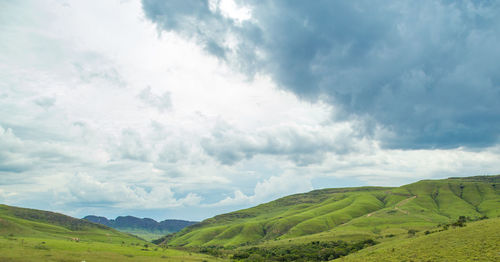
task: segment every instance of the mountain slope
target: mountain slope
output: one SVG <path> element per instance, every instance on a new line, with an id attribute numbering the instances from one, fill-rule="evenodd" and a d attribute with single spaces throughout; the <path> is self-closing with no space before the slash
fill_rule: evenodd
<path id="1" fill-rule="evenodd" d="M 124 232 L 131 233 L 147 240 L 157 239 L 164 235 L 177 232 L 188 226 L 195 224 L 196 222 L 181 220 L 166 220 L 159 222 L 149 218 L 139 218 L 132 216 L 120 216 L 115 219 L 108 219 L 104 217 L 96 216 L 87 216 L 82 219 L 108 226 Z"/>
<path id="2" fill-rule="evenodd" d="M 471 223 L 467 223 L 466 227 L 451 228 L 445 231 L 397 241 L 391 241 L 370 247 L 335 261 L 442 261 L 500 261 L 500 253 L 498 252 L 500 248 L 500 218 L 494 218 Z"/>
<path id="3" fill-rule="evenodd" d="M 39 236 L 51 238 L 56 238 L 67 239 L 78 238 L 83 240 L 98 241 L 105 239 L 110 242 L 120 242 L 126 240 L 131 241 L 144 242 L 137 238 L 102 225 L 93 223 L 83 220 L 52 212 L 32 209 L 22 208 L 4 205 L 0 205 L 0 234 L 10 234 L 24 236 Z"/>
<path id="4" fill-rule="evenodd" d="M 198 224 L 188 227 L 169 238 L 166 244 L 177 246 L 210 246 L 214 245 L 231 246 L 246 244 L 255 244 L 267 241 L 285 244 L 290 241 L 305 241 L 325 239 L 362 239 L 406 233 L 409 228 L 419 230 L 434 227 L 438 224 L 454 221 L 460 216 L 467 216 L 471 218 L 478 218 L 483 216 L 498 217 L 500 213 L 500 176 L 484 176 L 482 177 L 454 178 L 439 180 L 426 180 L 395 188 L 372 187 L 349 188 L 316 190 L 308 193 L 293 195 L 251 208 L 217 216 L 206 220 Z"/>
<path id="5" fill-rule="evenodd" d="M 8 206 L 0 204 L 0 261 L 213 261 L 213 257 L 171 249 L 161 249 L 150 243 L 136 237 L 102 225 L 52 212 Z"/>

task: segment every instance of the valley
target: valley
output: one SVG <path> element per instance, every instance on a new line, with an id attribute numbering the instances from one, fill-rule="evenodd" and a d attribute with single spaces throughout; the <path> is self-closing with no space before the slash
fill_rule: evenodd
<path id="1" fill-rule="evenodd" d="M 181 220 L 169 219 L 159 222 L 149 218 L 139 218 L 132 216 L 120 216 L 115 219 L 108 219 L 104 217 L 90 215 L 85 217 L 82 219 L 92 222 L 100 224 L 128 233 L 138 236 L 143 239 L 150 241 L 157 239 L 168 234 L 177 232 L 188 226 L 195 224 L 197 222 Z"/>

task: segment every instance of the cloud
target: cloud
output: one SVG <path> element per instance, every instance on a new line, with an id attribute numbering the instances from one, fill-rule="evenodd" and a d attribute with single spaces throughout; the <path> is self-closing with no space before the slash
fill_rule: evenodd
<path id="1" fill-rule="evenodd" d="M 142 138 L 140 134 L 135 131 L 131 129 L 122 130 L 121 138 L 119 143 L 116 149 L 116 159 L 127 159 L 141 161 L 151 161 L 153 156 L 152 155 L 153 152 L 152 149 L 146 141 Z"/>
<path id="2" fill-rule="evenodd" d="M 13 173 L 20 173 L 36 169 L 50 168 L 61 163 L 69 164 L 75 162 L 84 161 L 82 155 L 89 153 L 76 146 L 74 147 L 68 146 L 63 143 L 55 143 L 48 141 L 34 141 L 20 138 L 9 128 L 5 129 L 0 124 L 0 149 L 0 172 Z M 22 176 L 17 179 L 25 179 L 28 177 L 22 177 Z M 93 158 L 87 158 L 88 161 Z"/>
<path id="3" fill-rule="evenodd" d="M 71 204 L 87 206 L 87 207 L 104 206 L 123 208 L 139 208 L 143 209 L 168 208 L 183 206 L 185 205 L 190 206 L 197 205 L 203 199 L 195 193 L 190 193 L 182 198 L 176 198 L 170 187 L 155 185 L 131 185 L 121 182 L 105 182 L 97 180 L 95 177 L 84 173 L 78 173 L 68 178 L 66 186 L 68 190 L 69 195 L 65 196 L 69 199 L 65 204 Z"/>
<path id="4" fill-rule="evenodd" d="M 299 175 L 293 175 L 286 174 L 279 176 L 273 176 L 268 179 L 258 183 L 254 189 L 255 197 L 260 200 L 269 199 L 274 199 L 294 193 L 301 192 L 305 192 L 309 191 L 313 189 L 309 178 L 305 176 Z"/>
<path id="5" fill-rule="evenodd" d="M 396 1 L 370 1 L 354 2 L 320 1 L 309 2 L 289 1 L 270 2 L 254 1 L 237 1 L 239 5 L 250 9 L 251 17 L 242 22 L 227 16 L 218 8 L 210 7 L 209 1 L 174 1 L 142 0 L 145 15 L 162 30 L 176 32 L 190 39 L 196 39 L 210 53 L 251 76 L 257 73 L 270 75 L 277 84 L 304 99 L 315 101 L 319 99 L 340 106 L 347 117 L 363 118 L 383 126 L 391 135 L 379 137 L 387 148 L 428 148 L 487 147 L 498 142 L 500 131 L 500 98 L 499 88 L 500 54 L 500 3 L 488 1 L 426 1 L 417 3 Z"/>
<path id="6" fill-rule="evenodd" d="M 360 150 L 365 142 L 357 132 L 352 123 L 340 123 L 328 125 L 319 125 L 315 126 L 307 125 L 300 125 L 293 123 L 270 126 L 260 128 L 254 131 L 245 131 L 239 130 L 224 123 L 219 122 L 214 128 L 210 137 L 206 137 L 201 141 L 201 145 L 206 153 L 214 157 L 224 164 L 230 165 L 243 159 L 250 159 L 257 155 L 283 156 L 301 166 L 305 166 L 314 163 L 321 163 L 328 152 L 336 154 L 346 154 L 351 152 Z"/>
<path id="7" fill-rule="evenodd" d="M 148 105 L 156 108 L 161 112 L 168 109 L 172 108 L 171 93 L 167 91 L 165 92 L 161 95 L 156 95 L 152 93 L 151 88 L 152 87 L 148 87 L 144 89 L 143 89 L 138 96 L 144 103 Z"/>
<path id="8" fill-rule="evenodd" d="M 252 202 L 252 197 L 249 197 L 239 190 L 235 190 L 232 197 L 230 196 L 227 197 L 215 203 L 207 205 L 208 206 L 231 206 L 244 205 Z"/>
<path id="9" fill-rule="evenodd" d="M 6 172 L 19 173 L 31 169 L 33 165 L 32 161 L 26 158 L 23 153 L 24 145 L 22 141 L 17 137 L 13 133 L 11 129 L 5 129 L 0 126 L 0 148 L 3 148 L 0 152 L 0 172 Z"/>
<path id="10" fill-rule="evenodd" d="M 90 83 L 94 84 L 100 82 L 109 83 L 118 87 L 123 87 L 127 84 L 124 79 L 119 72 L 113 62 L 98 54 L 93 52 L 85 52 L 79 55 L 81 55 L 80 61 L 73 63 L 73 67 L 76 72 L 79 76 L 80 80 L 85 83 Z"/>
<path id="11" fill-rule="evenodd" d="M 253 191 L 253 195 L 248 196 L 239 190 L 235 190 L 232 197 L 229 196 L 213 204 L 206 204 L 203 206 L 233 206 L 253 204 L 259 203 L 286 196 L 294 193 L 311 191 L 313 188 L 309 177 L 298 175 L 285 174 L 278 176 L 273 176 L 257 183 Z"/>
<path id="12" fill-rule="evenodd" d="M 56 98 L 54 97 L 42 97 L 37 99 L 33 102 L 39 106 L 47 110 L 47 109 L 51 107 L 55 104 L 56 100 Z"/>

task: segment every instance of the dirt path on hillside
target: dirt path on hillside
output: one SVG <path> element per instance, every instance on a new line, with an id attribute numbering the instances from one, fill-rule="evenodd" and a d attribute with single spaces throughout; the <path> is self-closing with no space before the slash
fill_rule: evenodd
<path id="1" fill-rule="evenodd" d="M 378 211 L 379 210 L 372 212 L 366 215 L 368 217 L 369 217 L 374 214 L 374 213 Z"/>
<path id="2" fill-rule="evenodd" d="M 412 197 L 411 197 L 407 199 L 405 199 L 396 204 L 394 209 L 399 211 L 403 213 L 408 215 L 409 213 L 409 211 L 403 210 L 398 207 L 402 207 L 401 206 L 416 198 L 418 196 L 414 196 Z"/>
<path id="3" fill-rule="evenodd" d="M 416 198 L 418 196 L 415 196 L 408 198 L 401 201 L 395 205 L 394 209 L 408 215 L 409 213 L 409 211 L 403 210 L 398 207 L 400 207 L 412 200 Z M 368 217 L 372 216 L 375 213 L 379 211 L 379 210 L 372 212 L 366 215 Z"/>

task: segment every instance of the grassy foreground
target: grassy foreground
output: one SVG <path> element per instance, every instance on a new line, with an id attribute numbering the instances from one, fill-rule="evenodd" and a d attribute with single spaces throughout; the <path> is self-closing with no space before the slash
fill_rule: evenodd
<path id="1" fill-rule="evenodd" d="M 470 223 L 465 227 L 450 228 L 449 230 L 416 237 L 411 237 L 404 240 L 392 241 L 369 247 L 358 252 L 333 261 L 351 262 L 352 261 L 465 261 L 500 261 L 500 219 L 496 218 Z"/>
<path id="2" fill-rule="evenodd" d="M 94 223 L 51 212 L 0 205 L 0 261 L 126 261 L 223 261 L 207 255 L 187 252 L 168 248 L 162 248 L 131 235 Z"/>
<path id="3" fill-rule="evenodd" d="M 99 261 L 198 261 L 215 261 L 217 260 L 208 256 L 171 249 L 164 249 L 153 246 L 146 248 L 144 246 L 126 245 L 98 242 L 72 242 L 67 240 L 21 237 L 4 237 L 0 239 L 0 261 Z"/>

